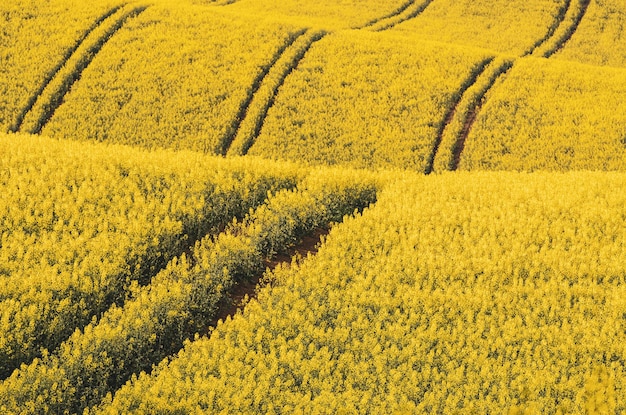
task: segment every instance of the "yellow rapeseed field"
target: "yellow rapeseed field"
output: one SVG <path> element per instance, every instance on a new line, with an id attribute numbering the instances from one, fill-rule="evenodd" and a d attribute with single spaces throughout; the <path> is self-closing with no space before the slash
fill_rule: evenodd
<path id="1" fill-rule="evenodd" d="M 499 52 L 520 55 L 531 50 L 536 43 L 545 37 L 560 11 L 568 3 L 564 0 L 516 0 L 506 1 L 474 0 L 435 0 L 417 17 L 395 26 L 391 31 L 407 32 L 424 39 L 490 49 Z"/>
<path id="2" fill-rule="evenodd" d="M 122 5 L 122 0 L 99 0 L 87 2 L 60 0 L 51 0 L 43 2 L 26 0 L 11 0 L 0 3 L 0 103 L 0 131 L 15 130 L 21 122 L 22 110 L 32 104 L 38 93 L 58 70 L 63 57 L 70 54 L 84 36 Z"/>
<path id="3" fill-rule="evenodd" d="M 131 0 L 7 0 L 0 3 L 0 414 L 345 414 L 626 414 L 626 44 L 623 40 L 626 4 L 620 0 Z"/>
<path id="4" fill-rule="evenodd" d="M 375 33 L 344 32 L 331 35 L 314 44 L 282 87 L 249 154 L 281 159 L 302 160 L 317 164 L 339 164 L 362 168 L 388 168 L 401 167 L 419 171 L 425 170 L 446 111 L 461 86 L 490 55 L 483 50 L 463 49 L 411 39 L 411 48 L 406 47 L 407 38 Z"/>
<path id="5" fill-rule="evenodd" d="M 511 69 L 506 79 L 494 86 L 468 137 L 459 168 L 466 170 L 484 169 L 507 170 L 614 170 L 624 171 L 626 165 L 626 69 L 593 67 L 564 61 L 529 58 L 520 61 Z"/>

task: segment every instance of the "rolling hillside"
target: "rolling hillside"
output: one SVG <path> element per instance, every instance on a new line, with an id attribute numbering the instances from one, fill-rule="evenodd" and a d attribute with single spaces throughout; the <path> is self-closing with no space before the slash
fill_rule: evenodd
<path id="1" fill-rule="evenodd" d="M 0 5 L 0 414 L 398 413 L 617 414 L 626 412 L 626 150 L 626 5 L 617 0 L 345 0 L 339 1 L 259 0 L 35 1 L 15 0 Z"/>

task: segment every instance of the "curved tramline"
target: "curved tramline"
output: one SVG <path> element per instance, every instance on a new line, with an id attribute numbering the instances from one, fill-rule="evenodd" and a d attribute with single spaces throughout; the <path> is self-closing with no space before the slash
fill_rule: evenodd
<path id="1" fill-rule="evenodd" d="M 506 1 L 476 0 L 438 0 L 430 3 L 418 16 L 395 25 L 390 31 L 406 34 L 426 40 L 483 48 L 497 52 L 519 56 L 524 54 L 531 47 L 546 37 L 546 33 L 556 26 L 554 21 L 560 21 L 562 13 L 567 9 L 566 0 L 512 0 Z"/>
<path id="2" fill-rule="evenodd" d="M 289 47 L 284 49 L 278 58 L 274 60 L 263 76 L 263 80 L 254 88 L 245 105 L 245 114 L 238 116 L 235 130 L 227 140 L 230 144 L 225 147 L 229 154 L 246 155 L 261 130 L 268 111 L 274 103 L 277 93 L 287 77 L 298 65 L 312 45 L 323 38 L 326 32 L 309 30 L 290 43 Z M 225 150 L 221 153 L 225 156 Z"/>
<path id="3" fill-rule="evenodd" d="M 582 2 L 583 10 L 577 14 L 582 17 L 576 26 L 576 29 L 564 46 L 555 52 L 557 58 L 576 61 L 593 65 L 622 67 L 626 66 L 626 44 L 623 40 L 626 33 L 626 9 L 622 0 L 605 0 L 601 1 L 588 1 Z"/>
<path id="4" fill-rule="evenodd" d="M 492 89 L 468 137 L 459 168 L 463 170 L 485 169 L 496 170 L 553 170 L 562 171 L 582 169 L 591 170 L 624 170 L 626 166 L 626 148 L 624 139 L 626 130 L 626 70 L 622 68 L 601 67 L 554 59 L 527 57 L 517 61 L 514 67 L 508 72 L 505 80 Z"/>
<path id="5" fill-rule="evenodd" d="M 479 77 L 484 73 L 490 63 L 495 59 L 491 57 L 486 59 L 481 63 L 477 67 L 470 75 L 470 76 L 464 84 L 457 95 L 457 98 L 453 101 L 446 114 L 437 134 L 432 153 L 428 160 L 425 170 L 425 174 L 429 174 L 433 172 L 434 167 L 434 163 L 437 157 L 438 152 L 443 140 L 445 129 L 452 121 L 459 108 L 466 91 L 474 85 Z"/>
<path id="6" fill-rule="evenodd" d="M 71 3 L 66 0 L 49 0 L 42 3 L 28 0 L 11 0 L 0 3 L 0 132 L 17 132 L 25 116 L 30 110 L 41 93 L 89 35 L 101 25 L 103 21 L 119 10 L 128 1 L 120 0 L 94 0 L 90 2 Z"/>
<path id="7" fill-rule="evenodd" d="M 221 141 L 221 147 L 218 151 L 218 153 L 224 156 L 227 152 L 238 133 L 242 123 L 248 115 L 248 110 L 256 95 L 270 71 L 277 63 L 288 49 L 292 46 L 297 39 L 304 35 L 305 31 L 302 31 L 289 38 L 284 45 L 279 48 L 266 66 L 257 74 L 247 95 L 241 104 L 237 113 L 226 135 Z"/>
<path id="8" fill-rule="evenodd" d="M 80 79 L 82 73 L 92 61 L 108 40 L 131 18 L 137 16 L 148 7 L 134 5 L 113 9 L 88 32 L 77 46 L 59 68 L 31 100 L 32 104 L 25 109 L 22 119 L 15 126 L 14 132 L 18 131 L 39 134 L 48 121 L 52 118 L 56 110 L 63 102 L 64 97 L 70 90 L 75 82 Z"/>
<path id="9" fill-rule="evenodd" d="M 433 171 L 456 170 L 468 136 L 477 114 L 482 106 L 486 95 L 500 77 L 505 75 L 508 70 L 513 66 L 513 59 L 499 57 L 490 61 L 476 76 L 471 79 L 471 83 L 461 91 L 454 107 L 446 117 L 440 131 L 438 142 L 441 144 L 434 149 L 429 170 L 425 170 L 427 175 Z"/>
<path id="10" fill-rule="evenodd" d="M 25 117 L 31 110 L 39 98 L 50 83 L 59 73 L 86 40 L 104 21 L 123 7 L 123 5 L 119 5 L 108 10 L 95 21 L 92 26 L 87 29 L 81 37 L 77 40 L 75 44 L 66 51 L 59 62 L 43 80 L 40 86 L 32 95 L 23 109 L 17 116 L 13 124 L 9 127 L 9 131 L 14 133 L 20 130 Z"/>
<path id="11" fill-rule="evenodd" d="M 406 39 L 386 31 L 381 33 L 362 30 L 336 32 L 315 43 L 285 82 L 267 114 L 263 127 L 248 154 L 270 158 L 296 160 L 316 164 L 342 164 L 360 168 L 401 168 L 425 171 L 441 122 L 441 115 L 447 111 L 458 90 L 479 63 L 489 56 L 487 51 L 453 47 L 416 40 L 410 49 L 403 44 Z"/>
<path id="12" fill-rule="evenodd" d="M 126 25 L 108 42 L 81 75 L 81 79 L 64 98 L 64 102 L 43 129 L 42 134 L 54 137 L 103 141 L 147 147 L 184 149 L 222 155 L 226 153 L 250 107 L 253 98 L 271 69 L 281 57 L 304 32 L 305 28 L 271 20 L 256 22 L 249 17 L 234 15 L 229 9 L 183 4 L 173 7 L 165 3 L 156 3 Z"/>
<path id="13" fill-rule="evenodd" d="M 403 5 L 394 12 L 388 15 L 370 22 L 359 28 L 375 31 L 380 31 L 389 29 L 398 24 L 416 17 L 426 9 L 433 0 L 427 0 L 423 1 L 415 0 L 411 0 Z"/>
<path id="14" fill-rule="evenodd" d="M 568 0 L 568 6 L 558 24 L 549 34 L 545 39 L 530 50 L 528 54 L 548 58 L 563 48 L 576 31 L 584 17 L 590 4 L 591 0 Z"/>

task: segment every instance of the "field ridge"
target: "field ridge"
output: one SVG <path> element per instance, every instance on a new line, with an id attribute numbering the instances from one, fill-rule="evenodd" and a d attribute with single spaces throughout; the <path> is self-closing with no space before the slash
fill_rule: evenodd
<path id="1" fill-rule="evenodd" d="M 137 16 L 146 10 L 148 6 L 143 5 L 133 7 L 127 10 L 122 7 L 106 18 L 90 32 L 56 73 L 52 77 L 50 81 L 37 97 L 30 110 L 26 112 L 22 122 L 17 131 L 39 134 L 43 128 L 62 104 L 65 96 L 70 90 L 74 83 L 80 79 L 81 75 L 108 41 L 129 19 Z M 107 28 L 104 24 L 107 20 L 113 20 Z M 98 28 L 102 28 L 103 33 L 96 33 Z"/>
<path id="2" fill-rule="evenodd" d="M 65 53 L 57 64 L 48 74 L 44 79 L 40 86 L 29 99 L 26 105 L 18 115 L 13 124 L 10 126 L 9 131 L 15 133 L 20 130 L 25 117 L 32 109 L 39 98 L 50 83 L 67 63 L 72 56 L 80 47 L 93 31 L 97 29 L 103 22 L 126 5 L 122 4 L 108 10 L 94 21 L 94 22 L 82 35 Z"/>
<path id="3" fill-rule="evenodd" d="M 279 90 L 289 75 L 298 65 L 313 44 L 325 37 L 326 31 L 309 31 L 303 33 L 293 40 L 287 48 L 283 49 L 278 58 L 273 61 L 257 87 L 248 98 L 245 113 L 239 120 L 230 143 L 227 143 L 227 148 L 223 151 L 223 155 L 227 154 L 246 155 L 248 151 L 260 133 L 269 110 L 273 105 Z"/>

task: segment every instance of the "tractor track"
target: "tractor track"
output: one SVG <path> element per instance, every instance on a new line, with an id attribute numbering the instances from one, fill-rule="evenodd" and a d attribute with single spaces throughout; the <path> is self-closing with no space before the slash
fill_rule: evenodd
<path id="1" fill-rule="evenodd" d="M 99 17 L 65 53 L 59 62 L 49 73 L 44 79 L 40 86 L 29 99 L 26 105 L 18 115 L 12 126 L 9 129 L 9 131 L 15 133 L 20 130 L 25 117 L 32 109 L 39 98 L 50 83 L 67 63 L 72 56 L 89 36 L 96 29 L 107 19 L 126 5 L 124 3 L 109 10 Z"/>
<path id="2" fill-rule="evenodd" d="M 80 79 L 83 72 L 91 63 L 104 46 L 111 38 L 128 20 L 141 14 L 149 6 L 137 6 L 125 11 L 121 8 L 116 10 L 90 31 L 70 56 L 53 75 L 50 80 L 40 93 L 35 97 L 33 105 L 26 111 L 21 123 L 15 132 L 21 131 L 39 135 L 44 127 L 54 115 L 56 111 L 62 104 L 65 97 L 75 83 Z M 96 29 L 100 28 L 108 18 L 114 19 L 110 26 L 89 45 L 85 46 L 86 50 L 82 51 L 84 45 L 89 42 Z M 118 17 L 114 18 L 115 13 L 119 13 Z"/>
<path id="3" fill-rule="evenodd" d="M 495 58 L 488 58 L 479 64 L 477 68 L 472 72 L 461 88 L 457 93 L 456 96 L 448 110 L 438 130 L 433 149 L 426 166 L 425 170 L 425 174 L 430 174 L 433 172 L 435 156 L 436 157 L 443 138 L 445 128 L 451 123 L 456 113 L 460 103 L 467 90 L 475 84 L 480 76 L 484 73 L 488 66 Z"/>
<path id="4" fill-rule="evenodd" d="M 433 0 L 426 0 L 418 4 L 416 0 L 413 0 L 404 4 L 393 13 L 368 23 L 358 29 L 367 29 L 377 32 L 387 30 L 401 23 L 414 18 L 418 16 L 431 4 Z"/>
<path id="5" fill-rule="evenodd" d="M 519 57 L 540 56 L 547 59 L 564 47 L 576 31 L 588 8 L 591 0 L 574 0 L 581 6 L 575 10 L 572 9 L 572 0 L 567 0 L 557 14 L 546 35 L 535 43 L 532 47 Z M 452 147 L 450 158 L 447 168 L 453 171 L 458 169 L 466 141 L 477 117 L 484 104 L 487 95 L 497 80 L 505 76 L 515 63 L 515 58 L 500 65 L 490 74 L 484 71 L 475 79 L 474 85 L 478 83 L 487 76 L 491 77 L 486 85 L 476 95 L 463 116 L 462 126 Z M 437 138 L 429 164 L 426 169 L 426 174 L 432 173 L 436 158 L 446 130 L 454 119 L 457 111 L 457 107 L 471 86 L 462 88 L 460 94 L 461 96 L 452 109 L 445 116 L 443 125 Z M 570 19 L 571 24 L 564 28 L 564 24 L 573 13 L 576 14 Z"/>
<path id="6" fill-rule="evenodd" d="M 280 87 L 284 84 L 285 80 L 297 67 L 312 45 L 324 37 L 327 32 L 316 32 L 303 30 L 289 40 L 286 44 L 281 47 L 273 57 L 269 65 L 264 68 L 254 81 L 248 94 L 240 107 L 239 111 L 230 127 L 229 132 L 222 141 L 218 154 L 225 156 L 230 152 L 236 151 L 240 155 L 246 154 L 260 133 L 269 109 L 273 106 Z M 233 146 L 236 141 L 237 145 Z"/>

